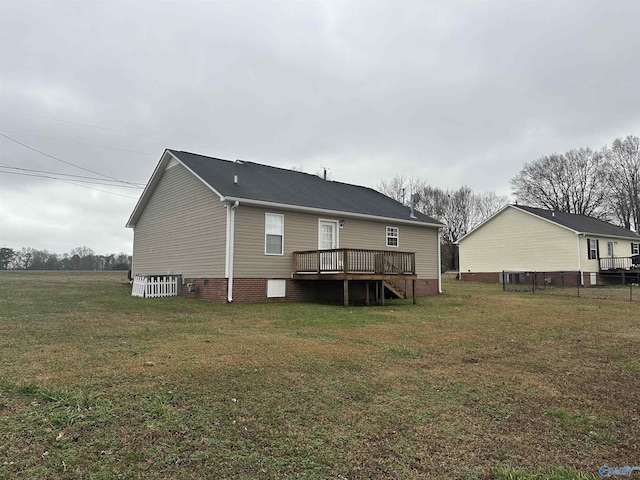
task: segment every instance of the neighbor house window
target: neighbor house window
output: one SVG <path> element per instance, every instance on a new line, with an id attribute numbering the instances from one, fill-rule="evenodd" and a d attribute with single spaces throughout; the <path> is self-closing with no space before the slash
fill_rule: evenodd
<path id="1" fill-rule="evenodd" d="M 632 255 L 636 255 L 640 254 L 640 243 L 631 243 L 631 253 Z"/>
<path id="2" fill-rule="evenodd" d="M 389 246 L 396 247 L 399 245 L 398 240 L 399 239 L 398 232 L 398 227 L 386 227 L 386 245 Z"/>
<path id="3" fill-rule="evenodd" d="M 265 254 L 270 255 L 283 255 L 284 233 L 284 215 L 279 214 L 265 213 Z"/>
<path id="4" fill-rule="evenodd" d="M 599 258 L 599 254 L 598 250 L 599 250 L 598 240 L 596 239 L 587 239 L 588 245 L 588 259 L 597 259 Z"/>

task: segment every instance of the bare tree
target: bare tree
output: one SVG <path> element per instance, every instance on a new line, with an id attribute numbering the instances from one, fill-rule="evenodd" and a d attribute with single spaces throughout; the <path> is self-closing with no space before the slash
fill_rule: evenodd
<path id="1" fill-rule="evenodd" d="M 423 188 L 419 192 L 421 197 L 420 210 L 433 218 L 443 222 L 446 215 L 449 204 L 450 191 L 445 191 L 437 187 L 433 187 L 428 185 Z"/>
<path id="2" fill-rule="evenodd" d="M 478 225 L 491 217 L 506 205 L 508 204 L 508 197 L 504 195 L 498 195 L 494 192 L 489 191 L 481 193 L 475 195 L 475 215 L 471 227 L 474 228 Z"/>
<path id="3" fill-rule="evenodd" d="M 94 251 L 90 248 L 85 246 L 81 246 L 75 248 L 70 251 L 71 263 L 71 270 L 95 270 L 95 255 Z"/>
<path id="4" fill-rule="evenodd" d="M 403 175 L 398 175 L 388 181 L 382 181 L 377 189 L 382 193 L 408 206 L 414 194 L 420 194 L 420 199 L 413 205 L 416 210 L 426 213 L 425 195 L 425 191 L 430 188 L 426 180 L 419 177 L 407 177 Z"/>
<path id="5" fill-rule="evenodd" d="M 493 192 L 487 192 L 480 194 L 475 194 L 467 185 L 456 189 L 443 189 L 429 185 L 425 180 L 418 177 L 409 178 L 399 175 L 388 181 L 383 181 L 378 188 L 382 193 L 406 204 L 415 193 L 419 194 L 419 201 L 414 205 L 415 209 L 445 224 L 441 238 L 441 259 L 443 264 L 450 268 L 457 269 L 458 261 L 458 250 L 455 242 L 467 233 L 475 226 L 488 218 L 495 213 L 507 203 L 507 197 L 497 195 Z"/>
<path id="6" fill-rule="evenodd" d="M 607 166 L 606 184 L 610 192 L 610 210 L 618 223 L 628 229 L 632 228 L 636 231 L 640 231 L 640 138 L 635 136 L 628 136 L 624 139 L 617 139 L 613 141 L 611 148 L 606 149 L 605 153 L 607 161 Z"/>
<path id="7" fill-rule="evenodd" d="M 603 205 L 606 198 L 606 190 L 604 186 L 606 175 L 604 156 L 602 152 L 596 152 L 588 149 L 572 150 L 564 154 L 558 154 L 546 155 L 531 163 L 527 163 L 521 171 L 511 180 L 512 190 L 518 201 L 531 206 L 602 218 L 607 216 L 607 212 Z"/>
<path id="8" fill-rule="evenodd" d="M 447 197 L 447 202 L 445 212 L 441 220 L 446 226 L 443 232 L 443 261 L 448 268 L 454 269 L 458 269 L 458 247 L 456 242 L 469 231 L 473 227 L 476 207 L 476 199 L 471 189 L 467 185 L 454 190 L 447 190 L 445 193 Z"/>

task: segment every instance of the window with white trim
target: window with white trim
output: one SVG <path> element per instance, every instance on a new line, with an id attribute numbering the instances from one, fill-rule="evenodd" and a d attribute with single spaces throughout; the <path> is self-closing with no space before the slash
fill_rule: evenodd
<path id="1" fill-rule="evenodd" d="M 587 239 L 588 245 L 588 259 L 598 259 L 599 257 L 599 247 L 598 243 L 599 243 L 597 239 Z"/>
<path id="2" fill-rule="evenodd" d="M 631 253 L 632 255 L 636 255 L 640 254 L 640 243 L 631 243 Z"/>
<path id="3" fill-rule="evenodd" d="M 281 214 L 265 213 L 265 255 L 283 255 L 284 235 L 284 215 Z"/>
<path id="4" fill-rule="evenodd" d="M 399 245 L 399 231 L 398 227 L 391 227 L 387 226 L 386 229 L 386 245 L 389 246 L 394 247 L 398 247 Z"/>

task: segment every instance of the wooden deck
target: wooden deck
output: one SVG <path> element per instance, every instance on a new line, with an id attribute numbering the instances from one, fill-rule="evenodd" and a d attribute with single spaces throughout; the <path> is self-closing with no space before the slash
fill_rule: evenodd
<path id="1" fill-rule="evenodd" d="M 415 281 L 416 277 L 415 258 L 415 253 L 407 252 L 380 250 L 350 249 L 331 249 L 329 250 L 315 250 L 294 252 L 294 271 L 291 278 L 299 280 L 331 280 L 344 282 L 344 303 L 346 307 L 349 303 L 348 285 L 349 281 L 379 282 L 380 288 L 376 287 L 376 292 L 381 292 L 381 299 L 384 304 L 384 288 L 399 294 L 395 287 L 387 282 L 394 280 L 413 280 L 413 300 L 415 304 Z M 367 296 L 366 303 L 369 303 L 367 286 Z"/>
<path id="2" fill-rule="evenodd" d="M 601 271 L 622 270 L 627 270 L 640 269 L 640 255 L 635 255 L 628 257 L 602 257 L 599 259 L 600 269 Z"/>

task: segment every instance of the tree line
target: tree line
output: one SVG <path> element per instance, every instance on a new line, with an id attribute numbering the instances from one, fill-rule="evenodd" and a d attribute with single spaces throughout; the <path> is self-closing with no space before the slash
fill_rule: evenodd
<path id="1" fill-rule="evenodd" d="M 97 254 L 87 246 L 73 248 L 70 252 L 62 254 L 51 253 L 46 250 L 39 250 L 27 247 L 17 250 L 6 247 L 0 247 L 0 269 L 5 270 L 68 270 L 72 271 L 81 270 L 87 271 L 128 270 L 131 264 L 131 256 L 125 253 L 102 255 Z"/>
<path id="2" fill-rule="evenodd" d="M 623 139 L 619 138 L 597 152 L 586 148 L 574 149 L 564 153 L 546 155 L 530 163 L 526 163 L 521 171 L 511 180 L 512 194 L 517 203 L 529 206 L 595 217 L 632 230 L 640 231 L 640 138 L 630 135 Z M 497 212 L 509 202 L 509 197 L 491 192 L 475 193 L 467 186 L 451 189 L 442 189 L 431 185 L 424 179 L 399 175 L 389 181 L 382 181 L 377 188 L 382 193 L 420 211 L 445 224 L 441 239 L 441 260 L 443 265 L 450 269 L 458 269 L 458 252 L 456 242 L 474 228 Z"/>
<path id="3" fill-rule="evenodd" d="M 640 231 L 640 137 L 631 135 L 624 138 L 615 139 L 610 146 L 606 146 L 597 152 L 586 148 L 574 149 L 564 153 L 552 153 L 527 164 L 511 181 L 512 191 L 517 201 L 530 206 L 576 214 L 586 215 L 608 221 L 628 229 Z"/>

